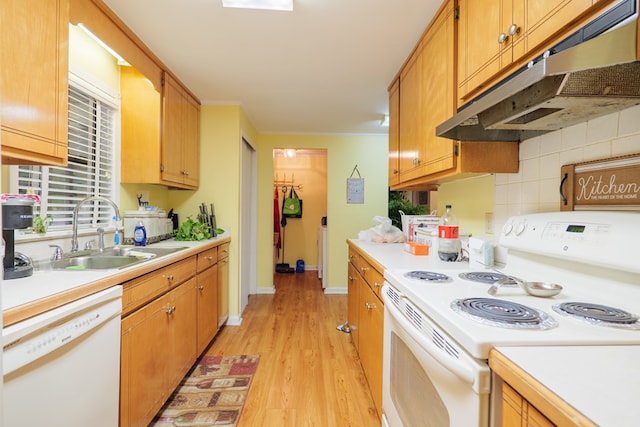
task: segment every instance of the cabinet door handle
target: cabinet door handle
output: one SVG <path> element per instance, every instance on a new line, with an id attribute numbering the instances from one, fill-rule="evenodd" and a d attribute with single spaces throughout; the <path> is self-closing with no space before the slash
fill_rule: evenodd
<path id="1" fill-rule="evenodd" d="M 202 285 L 199 285 L 198 288 L 198 290 L 202 291 L 206 288 Z"/>
<path id="2" fill-rule="evenodd" d="M 379 288 L 381 286 L 378 282 L 374 282 L 374 288 Z"/>
<path id="3" fill-rule="evenodd" d="M 170 274 L 166 276 L 167 280 L 172 281 L 174 280 L 174 275 L 172 274 Z"/>
<path id="4" fill-rule="evenodd" d="M 508 30 L 509 35 L 513 36 L 520 33 L 520 27 L 514 23 L 512 24 L 511 24 Z"/>
<path id="5" fill-rule="evenodd" d="M 349 281 L 353 281 L 355 279 L 353 277 L 349 275 L 348 278 Z"/>
<path id="6" fill-rule="evenodd" d="M 367 267 L 361 267 L 361 271 L 364 273 L 370 269 Z"/>
<path id="7" fill-rule="evenodd" d="M 376 304 L 374 303 L 365 303 L 365 308 L 368 310 L 372 310 L 377 308 Z"/>
<path id="8" fill-rule="evenodd" d="M 166 314 L 170 315 L 174 313 L 176 309 L 176 307 L 174 306 L 169 306 L 166 311 Z"/>
<path id="9" fill-rule="evenodd" d="M 509 38 L 509 36 L 508 35 L 504 33 L 500 33 L 497 40 L 499 44 L 503 44 L 507 42 Z"/>

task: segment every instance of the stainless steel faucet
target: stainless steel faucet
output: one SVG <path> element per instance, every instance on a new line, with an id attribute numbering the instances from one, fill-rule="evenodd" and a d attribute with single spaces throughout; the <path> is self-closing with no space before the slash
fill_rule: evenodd
<path id="1" fill-rule="evenodd" d="M 78 217 L 79 211 L 82 205 L 87 202 L 94 201 L 103 201 L 111 205 L 115 211 L 116 219 L 117 221 L 120 217 L 119 207 L 111 200 L 105 197 L 99 196 L 90 196 L 80 201 L 75 207 L 73 211 L 72 229 L 71 252 L 78 252 L 78 237 L 77 233 L 78 223 Z"/>

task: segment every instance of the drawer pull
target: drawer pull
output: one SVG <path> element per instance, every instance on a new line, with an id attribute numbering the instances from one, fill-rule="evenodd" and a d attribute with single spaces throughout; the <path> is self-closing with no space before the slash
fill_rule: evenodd
<path id="1" fill-rule="evenodd" d="M 166 314 L 170 315 L 174 313 L 176 309 L 176 307 L 174 306 L 169 306 L 166 311 Z"/>
<path id="2" fill-rule="evenodd" d="M 372 310 L 377 308 L 376 304 L 369 303 L 365 303 L 365 308 L 368 310 Z"/>
<path id="3" fill-rule="evenodd" d="M 361 270 L 363 273 L 369 270 L 369 268 L 367 267 L 361 267 Z"/>
<path id="4" fill-rule="evenodd" d="M 205 289 L 203 285 L 199 285 L 198 288 L 198 290 L 203 291 Z"/>
<path id="5" fill-rule="evenodd" d="M 209 261 L 212 261 L 213 259 L 213 257 L 212 256 L 208 256 L 205 258 Z"/>
<path id="6" fill-rule="evenodd" d="M 374 282 L 374 288 L 379 288 L 381 286 L 378 282 Z"/>
<path id="7" fill-rule="evenodd" d="M 349 275 L 348 278 L 349 281 L 353 281 L 355 279 L 353 277 Z"/>
<path id="8" fill-rule="evenodd" d="M 174 275 L 172 274 L 170 274 L 166 276 L 167 280 L 172 281 L 174 280 Z"/>

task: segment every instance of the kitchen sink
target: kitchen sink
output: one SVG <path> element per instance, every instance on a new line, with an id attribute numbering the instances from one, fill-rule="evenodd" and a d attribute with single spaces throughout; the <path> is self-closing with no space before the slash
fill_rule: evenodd
<path id="1" fill-rule="evenodd" d="M 159 257 L 177 252 L 187 248 L 188 247 L 137 247 L 114 247 L 105 249 L 103 252 L 92 252 L 92 256 L 100 257 L 117 256 L 136 256 L 136 253 L 147 254 L 151 257 Z"/>
<path id="2" fill-rule="evenodd" d="M 83 251 L 53 262 L 52 269 L 85 270 L 117 269 L 126 267 L 152 259 L 170 254 L 187 248 L 185 247 L 115 247 L 106 249 L 102 252 L 94 251 Z"/>

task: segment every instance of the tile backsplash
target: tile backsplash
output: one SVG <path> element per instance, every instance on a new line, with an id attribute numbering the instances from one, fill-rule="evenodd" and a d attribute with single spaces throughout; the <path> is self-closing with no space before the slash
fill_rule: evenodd
<path id="1" fill-rule="evenodd" d="M 560 170 L 562 165 L 623 155 L 640 153 L 640 105 L 631 108 L 521 142 L 519 155 L 520 165 L 518 173 L 510 174 L 495 174 L 494 185 L 494 235 L 499 235 L 499 230 L 509 216 L 530 213 L 556 211 L 560 211 Z"/>

